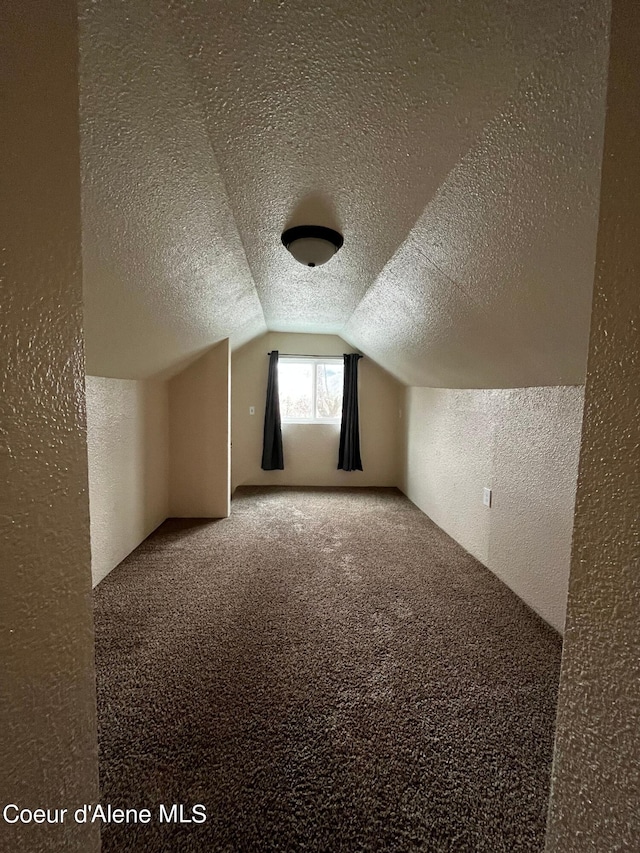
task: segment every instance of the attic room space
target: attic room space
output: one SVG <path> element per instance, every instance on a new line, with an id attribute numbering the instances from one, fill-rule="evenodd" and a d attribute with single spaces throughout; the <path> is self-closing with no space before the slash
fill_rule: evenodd
<path id="1" fill-rule="evenodd" d="M 410 712 L 432 701 L 430 685 L 441 672 L 407 637 L 431 647 L 441 630 L 436 613 L 449 599 L 448 623 L 463 622 L 448 640 L 451 683 L 481 692 L 475 703 L 453 701 L 439 726 L 473 710 L 478 723 L 465 737 L 487 743 L 507 720 L 487 699 L 506 681 L 511 705 L 523 701 L 518 681 L 534 683 L 516 733 L 484 753 L 478 773 L 489 784 L 491 762 L 516 751 L 525 770 L 513 786 L 497 784 L 498 798 L 533 796 L 530 812 L 490 830 L 491 808 L 469 781 L 463 817 L 446 814 L 443 833 L 514 846 L 543 836 L 555 705 L 567 597 L 596 245 L 606 77 L 606 9 L 594 3 L 579 17 L 549 1 L 525 12 L 506 3 L 462 11 L 408 2 L 387 10 L 356 3 L 350 11 L 299 9 L 293 33 L 290 8 L 255 3 L 211 13 L 197 2 L 179 10 L 138 2 L 126 11 L 105 2 L 86 7 L 80 27 L 84 299 L 87 371 L 87 428 L 92 558 L 96 605 L 99 716 L 105 793 L 114 799 L 134 777 L 154 796 L 159 755 L 132 768 L 112 739 L 114 682 L 133 716 L 130 738 L 154 723 L 131 675 L 122 671 L 115 648 L 131 648 L 129 664 L 152 673 L 148 703 L 164 688 L 172 700 L 160 716 L 166 729 L 184 700 L 202 708 L 192 724 L 224 740 L 219 720 L 232 710 L 240 721 L 226 736 L 240 738 L 254 722 L 241 703 L 255 701 L 275 726 L 292 715 L 302 732 L 254 743 L 253 772 L 261 773 L 263 749 L 292 768 L 288 784 L 276 768 L 264 784 L 290 797 L 309 771 L 294 755 L 304 749 L 322 766 L 322 751 L 300 709 L 311 702 L 310 718 L 328 738 L 327 712 L 344 738 L 363 723 L 343 699 L 345 691 L 365 706 L 389 703 L 413 668 L 425 669 L 425 682 L 409 680 Z M 269 356 L 273 352 L 334 357 L 358 351 L 361 471 L 337 470 L 340 423 L 281 423 L 284 469 L 261 467 Z M 237 659 L 242 701 L 229 689 L 223 665 L 211 665 L 209 694 L 189 675 L 154 686 L 171 662 L 155 621 L 180 638 L 195 632 L 187 652 Z M 280 237 L 287 228 L 305 225 L 335 228 L 345 243 L 328 262 L 311 269 L 286 250 Z M 313 818 L 305 797 L 287 809 L 246 803 L 248 779 L 241 774 L 242 806 L 273 844 Z M 195 764 L 233 769 L 247 759 L 217 743 L 177 761 L 186 784 Z M 382 761 L 390 734 L 413 749 L 421 738 L 405 737 L 382 712 L 368 746 Z M 279 704 L 259 674 L 265 648 L 270 649 L 272 678 L 301 696 Z M 419 834 L 441 820 L 426 783 L 417 796 Z M 219 838 L 237 847 L 251 846 L 254 828 L 218 826 Z M 412 762 L 399 763 L 387 807 L 398 809 Z M 204 787 L 215 813 L 232 808 L 222 782 Z M 336 791 L 350 791 L 350 773 L 324 759 Z M 442 737 L 454 756 L 450 773 L 470 759 L 459 741 Z M 339 834 L 346 817 L 338 807 L 323 832 Z M 358 625 L 361 647 L 343 646 L 341 633 Z M 389 845 L 412 823 L 390 818 Z M 383 808 L 380 778 L 366 769 L 366 775 Z M 371 807 L 355 805 L 366 836 Z M 344 655 L 353 659 L 353 673 L 335 674 Z M 128 843 L 107 828 L 103 845 Z M 435 561 L 450 583 L 430 577 Z M 322 624 L 333 651 L 324 659 Z M 376 541 L 371 552 L 357 518 Z M 442 564 L 449 538 L 459 546 Z M 358 760 L 360 743 L 343 760 Z"/>
<path id="2" fill-rule="evenodd" d="M 477 722 L 463 738 L 486 744 L 507 721 L 487 698 L 506 688 L 510 705 L 525 704 L 518 727 L 492 751 L 482 747 L 479 777 L 492 786 L 492 764 L 515 752 L 525 770 L 511 786 L 497 782 L 498 800 L 532 797 L 529 812 L 492 830 L 489 803 L 467 778 L 463 816 L 437 810 L 427 806 L 429 783 L 416 794 L 419 836 L 443 819 L 442 842 L 461 831 L 468 845 L 539 845 L 544 831 L 560 651 L 566 609 L 595 257 L 604 119 L 607 15 L 603 4 L 592 4 L 578 15 L 557 3 L 432 8 L 420 3 L 297 10 L 294 32 L 290 5 L 250 4 L 211 13 L 197 1 L 179 9 L 137 3 L 126 10 L 102 2 L 85 8 L 80 29 L 84 293 L 90 507 L 104 790 L 114 799 L 135 776 L 154 796 L 158 755 L 131 768 L 112 730 L 115 702 L 134 716 L 129 737 L 154 724 L 114 650 L 125 644 L 132 665 L 152 674 L 147 702 L 161 689 L 173 697 L 162 718 L 166 730 L 184 700 L 202 707 L 192 724 L 222 738 L 219 720 L 232 711 L 239 721 L 226 734 L 239 739 L 255 721 L 241 703 L 254 701 L 275 727 L 285 718 L 298 719 L 299 735 L 258 737 L 250 766 L 260 774 L 264 749 L 292 770 L 288 783 L 277 766 L 264 784 L 295 800 L 290 810 L 248 803 L 247 776 L 239 776 L 243 806 L 229 804 L 222 782 L 204 788 L 215 811 L 244 808 L 274 845 L 313 820 L 311 803 L 293 793 L 310 770 L 294 756 L 303 749 L 333 778 L 332 787 L 350 797 L 349 761 L 359 760 L 362 743 L 345 750 L 344 765 L 335 769 L 308 726 L 349 739 L 363 722 L 343 696 L 374 709 L 399 695 L 422 720 L 440 671 L 426 650 L 443 637 L 439 619 L 447 612 L 450 687 L 481 693 L 474 703 L 450 697 L 440 727 L 472 711 Z M 262 470 L 269 355 L 271 351 L 300 356 L 358 354 L 362 471 L 337 470 L 340 423 L 281 423 L 284 469 Z M 243 701 L 227 686 L 225 666 L 210 664 L 210 691 L 173 680 L 153 686 L 171 663 L 154 623 L 189 640 L 188 653 L 235 657 Z M 279 238 L 287 228 L 309 225 L 335 229 L 345 243 L 324 265 L 300 264 Z M 406 791 L 406 772 L 426 772 L 419 762 L 395 762 L 388 803 L 373 770 L 363 770 L 382 807 L 397 811 Z M 229 774 L 246 759 L 218 743 L 177 762 L 186 784 L 194 766 L 222 765 Z M 416 749 L 422 739 L 405 736 L 382 711 L 368 747 L 384 761 L 386 736 Z M 444 747 L 425 753 L 437 763 L 450 748 L 454 776 L 469 759 L 460 741 L 442 734 Z M 237 847 L 251 846 L 255 828 L 218 826 L 219 839 Z M 279 703 L 255 667 L 263 667 L 298 698 Z M 390 817 L 387 844 L 395 844 L 412 822 Z M 340 835 L 347 816 L 337 806 L 323 831 Z M 371 806 L 356 803 L 363 834 L 371 832 Z M 357 629 L 361 644 L 343 644 L 343 632 Z M 111 828 L 102 844 L 128 843 Z M 426 676 L 404 682 L 417 666 Z M 534 684 L 524 700 L 519 682 Z"/>
<path id="3" fill-rule="evenodd" d="M 2 36 L 16 85 L 8 153 L 16 212 L 6 229 L 21 250 L 3 324 L 15 327 L 5 391 L 11 485 L 0 518 L 14 518 L 8 590 L 8 725 L 15 748 L 0 765 L 10 769 L 6 800 L 29 809 L 90 803 L 150 812 L 152 819 L 44 827 L 4 819 L 15 851 L 428 851 L 565 853 L 637 849 L 640 704 L 637 692 L 637 513 L 638 499 L 637 300 L 640 109 L 637 33 L 640 13 L 630 0 L 556 0 L 453 3 L 221 0 L 52 1 L 44 22 L 35 8 L 10 0 L 11 24 Z M 35 114 L 49 117 L 48 143 L 33 133 Z"/>
<path id="4" fill-rule="evenodd" d="M 290 3 L 277 12 L 265 3 L 212 11 L 195 1 L 182 9 L 141 1 L 123 11 L 106 3 L 89 4 L 80 14 L 80 86 L 84 300 L 90 500 L 94 582 L 100 581 L 168 517 L 224 518 L 231 512 L 230 495 L 243 486 L 397 487 L 435 523 L 509 587 L 559 633 L 564 624 L 595 258 L 605 101 L 608 9 L 601 3 L 558 8 L 550 1 L 525 10 L 508 2 L 459 10 L 408 2 L 387 11 L 356 3 L 348 13 L 330 6 L 298 12 L 299 29 L 292 31 Z M 337 471 L 337 430 L 323 425 L 284 424 L 285 470 L 264 472 L 260 464 L 269 350 L 300 354 L 359 352 L 363 471 Z M 285 228 L 308 224 L 336 229 L 345 243 L 329 262 L 312 270 L 297 262 L 279 240 Z M 279 50 L 285 42 L 293 52 L 285 63 Z M 491 489 L 491 508 L 483 504 L 483 489 Z"/>

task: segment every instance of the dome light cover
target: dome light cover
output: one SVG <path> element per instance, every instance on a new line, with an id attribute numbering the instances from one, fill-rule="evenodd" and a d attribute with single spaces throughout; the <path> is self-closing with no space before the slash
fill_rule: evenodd
<path id="1" fill-rule="evenodd" d="M 282 243 L 296 260 L 305 266 L 312 267 L 320 266 L 330 260 L 343 244 L 343 237 L 336 230 L 321 226 L 298 226 L 285 230 L 281 237 Z"/>

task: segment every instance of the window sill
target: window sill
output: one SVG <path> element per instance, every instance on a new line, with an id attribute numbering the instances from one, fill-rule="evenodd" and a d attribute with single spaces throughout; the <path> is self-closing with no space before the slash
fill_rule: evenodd
<path id="1" fill-rule="evenodd" d="M 340 426 L 340 419 L 312 419 L 308 418 L 302 419 L 282 419 L 282 425 L 293 424 L 318 425 Z"/>

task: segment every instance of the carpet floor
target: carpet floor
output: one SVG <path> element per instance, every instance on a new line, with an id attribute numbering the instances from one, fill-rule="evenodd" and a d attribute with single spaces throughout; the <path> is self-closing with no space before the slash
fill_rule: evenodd
<path id="1" fill-rule="evenodd" d="M 103 853 L 202 851 L 487 851 L 543 851 L 561 645 L 560 637 L 395 489 L 352 490 L 247 488 L 236 491 L 229 520 L 168 520 L 99 585 L 94 592 L 102 802 L 125 808 L 150 808 L 151 823 L 104 826 Z M 158 809 L 173 804 L 206 805 L 206 823 L 160 823 Z"/>

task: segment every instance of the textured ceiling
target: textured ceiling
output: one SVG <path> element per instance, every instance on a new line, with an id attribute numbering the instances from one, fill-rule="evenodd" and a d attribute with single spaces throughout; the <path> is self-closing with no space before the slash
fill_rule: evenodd
<path id="1" fill-rule="evenodd" d="M 407 383 L 460 388 L 581 383 L 584 374 L 593 274 L 604 103 L 608 8 L 600 0 L 524 2 L 327 2 L 314 7 L 305 2 L 160 2 L 97 0 L 83 11 L 81 33 L 85 310 L 88 373 L 135 378 L 175 369 L 198 351 L 227 335 L 235 348 L 264 330 L 338 333 Z M 334 226 L 344 234 L 345 246 L 327 265 L 311 270 L 298 265 L 278 242 L 284 227 L 304 223 Z"/>

